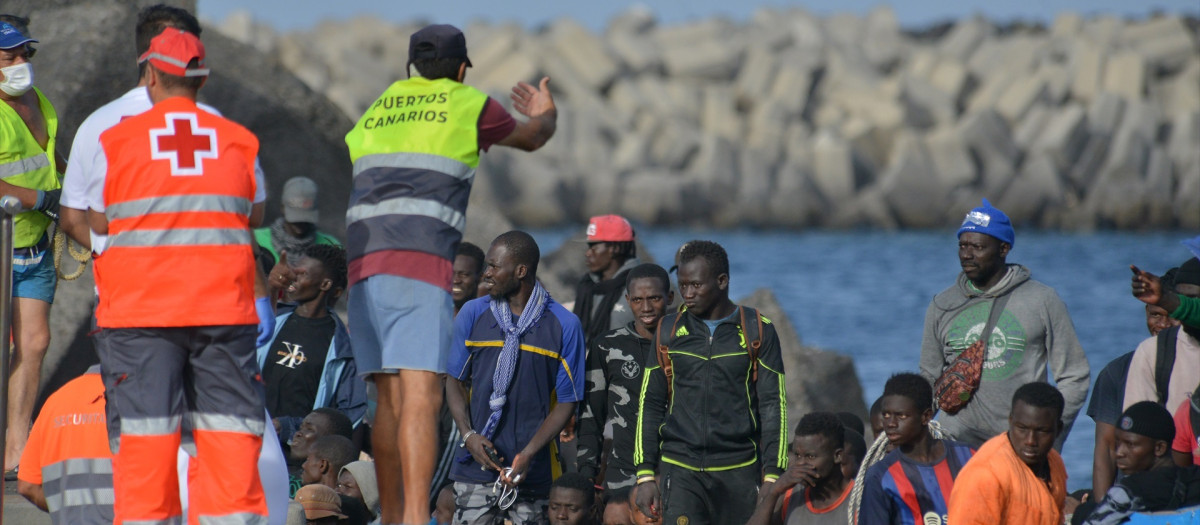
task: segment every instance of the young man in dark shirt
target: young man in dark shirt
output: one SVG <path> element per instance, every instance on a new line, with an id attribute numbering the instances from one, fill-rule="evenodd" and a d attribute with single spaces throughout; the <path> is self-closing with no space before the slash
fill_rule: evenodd
<path id="1" fill-rule="evenodd" d="M 654 333 L 673 298 L 666 270 L 654 263 L 637 265 L 628 272 L 625 297 L 634 320 L 593 340 L 588 353 L 585 380 L 587 391 L 587 405 L 580 421 L 578 459 L 579 472 L 599 485 L 598 474 L 603 471 L 605 523 L 633 524 L 631 513 L 637 510 L 629 505 L 629 494 L 636 484 L 637 476 L 632 459 L 634 449 L 638 408 L 637 403 L 642 390 L 642 372 L 647 363 L 655 363 Z M 611 428 L 611 442 L 605 442 L 606 428 Z"/>
<path id="2" fill-rule="evenodd" d="M 304 417 L 315 409 L 325 407 L 334 408 L 343 413 L 356 425 L 366 413 L 365 383 L 358 379 L 347 329 L 332 309 L 346 286 L 346 261 L 344 248 L 316 243 L 305 248 L 295 260 L 288 270 L 294 277 L 283 291 L 284 297 L 291 305 L 281 308 L 276 321 L 276 329 L 271 341 L 259 348 L 257 356 L 266 392 L 266 405 L 281 441 L 292 435 L 298 428 Z"/>

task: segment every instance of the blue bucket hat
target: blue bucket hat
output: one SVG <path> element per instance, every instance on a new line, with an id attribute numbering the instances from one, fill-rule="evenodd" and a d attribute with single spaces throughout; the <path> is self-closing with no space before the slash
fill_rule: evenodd
<path id="1" fill-rule="evenodd" d="M 25 35 L 15 27 L 8 23 L 4 22 L 0 22 L 0 49 L 11 49 L 29 43 L 37 43 L 38 41 Z"/>
<path id="2" fill-rule="evenodd" d="M 964 232 L 976 232 L 986 234 L 1012 246 L 1014 242 L 1015 234 L 1008 216 L 1002 211 L 992 206 L 988 200 L 984 198 L 980 207 L 976 207 L 967 213 L 956 235 L 960 237 Z"/>

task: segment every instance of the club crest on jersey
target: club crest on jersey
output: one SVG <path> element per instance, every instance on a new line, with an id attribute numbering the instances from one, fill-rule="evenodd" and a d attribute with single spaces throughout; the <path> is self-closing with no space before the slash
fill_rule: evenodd
<path id="1" fill-rule="evenodd" d="M 195 176 L 203 174 L 203 159 L 217 159 L 217 136 L 215 128 L 201 128 L 198 123 L 196 113 L 170 112 L 165 114 L 165 127 L 149 130 L 152 160 L 166 160 L 170 162 L 172 176 Z"/>
<path id="2" fill-rule="evenodd" d="M 636 361 L 630 360 L 622 364 L 621 369 L 622 375 L 627 379 L 635 379 L 640 374 L 640 366 Z"/>

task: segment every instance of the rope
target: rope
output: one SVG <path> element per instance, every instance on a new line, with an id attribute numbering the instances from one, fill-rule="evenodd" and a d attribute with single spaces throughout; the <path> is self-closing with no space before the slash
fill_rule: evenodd
<path id="1" fill-rule="evenodd" d="M 850 498 L 848 512 L 848 525 L 857 525 L 866 476 L 869 468 L 888 454 L 887 447 L 888 441 L 885 433 L 881 433 L 869 448 L 855 478 Z M 931 435 L 934 439 L 945 439 L 938 421 L 930 421 L 928 428 Z"/>
<path id="2" fill-rule="evenodd" d="M 60 228 L 56 228 L 53 239 L 53 259 L 57 274 L 60 279 L 69 281 L 76 280 L 86 271 L 87 263 L 91 258 L 91 252 L 83 248 L 73 241 L 69 240 L 64 232 Z M 77 268 L 72 272 L 68 274 L 63 272 L 62 256 L 64 251 L 68 253 L 77 262 Z M 79 246 L 78 252 L 75 246 Z"/>

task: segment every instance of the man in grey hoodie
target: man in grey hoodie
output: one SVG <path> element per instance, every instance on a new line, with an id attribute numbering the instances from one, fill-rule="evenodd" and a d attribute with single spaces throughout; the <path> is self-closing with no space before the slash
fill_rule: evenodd
<path id="1" fill-rule="evenodd" d="M 978 447 L 988 439 L 1006 431 L 1013 393 L 1024 383 L 1047 380 L 1047 368 L 1065 399 L 1063 415 L 1064 429 L 1055 445 L 1059 449 L 1087 396 L 1090 368 L 1065 305 L 1053 289 L 1031 278 L 1031 271 L 1023 266 L 1005 262 L 1016 236 L 1008 217 L 984 198 L 983 205 L 970 211 L 958 231 L 958 254 L 962 271 L 954 284 L 936 296 L 927 309 L 920 362 L 921 374 L 933 383 L 955 357 L 979 338 L 988 319 L 993 300 L 1007 294 L 1009 298 L 990 335 L 979 388 L 961 410 L 953 415 L 943 413 L 938 416 L 946 437 Z"/>

